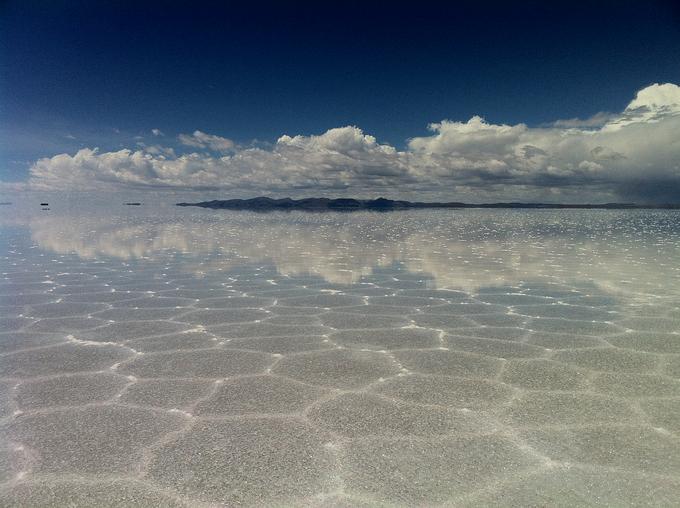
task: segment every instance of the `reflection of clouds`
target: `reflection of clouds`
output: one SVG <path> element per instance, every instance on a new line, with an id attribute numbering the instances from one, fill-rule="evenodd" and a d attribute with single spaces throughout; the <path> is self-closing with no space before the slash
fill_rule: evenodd
<path id="1" fill-rule="evenodd" d="M 653 293 L 680 277 L 680 240 L 672 213 L 560 211 L 516 212 L 467 210 L 450 212 L 413 212 L 394 214 L 242 214 L 238 213 L 169 215 L 99 217 L 95 216 L 38 216 L 29 220 L 32 238 L 40 247 L 62 254 L 74 253 L 83 259 L 114 258 L 124 260 L 146 258 L 158 260 L 180 256 L 186 270 L 197 274 L 232 268 L 244 264 L 273 263 L 283 275 L 315 275 L 333 283 L 347 284 L 355 282 L 378 267 L 387 267 L 399 262 L 410 271 L 431 276 L 436 287 L 475 290 L 481 287 L 518 284 L 523 281 L 586 281 L 611 290 Z"/>

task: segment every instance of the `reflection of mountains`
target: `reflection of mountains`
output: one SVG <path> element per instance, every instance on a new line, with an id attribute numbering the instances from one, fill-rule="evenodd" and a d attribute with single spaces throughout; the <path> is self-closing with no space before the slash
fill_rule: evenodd
<path id="1" fill-rule="evenodd" d="M 180 255 L 188 271 L 202 273 L 248 264 L 274 264 L 279 272 L 286 275 L 310 274 L 323 277 L 328 282 L 345 284 L 354 282 L 377 267 L 401 263 L 410 271 L 431 276 L 436 287 L 475 289 L 482 287 L 517 283 L 521 281 L 590 281 L 607 288 L 646 292 L 669 286 L 667 279 L 679 277 L 669 260 L 680 259 L 676 236 L 657 231 L 657 237 L 645 240 L 619 220 L 616 227 L 604 221 L 587 226 L 576 218 L 569 222 L 562 217 L 521 215 L 510 217 L 472 212 L 461 216 L 439 216 L 421 213 L 402 215 L 356 215 L 345 217 L 288 215 L 284 217 L 241 215 L 226 218 L 209 216 L 125 218 L 65 217 L 37 217 L 30 221 L 32 237 L 40 247 L 62 254 L 75 253 L 82 258 L 161 259 Z"/>

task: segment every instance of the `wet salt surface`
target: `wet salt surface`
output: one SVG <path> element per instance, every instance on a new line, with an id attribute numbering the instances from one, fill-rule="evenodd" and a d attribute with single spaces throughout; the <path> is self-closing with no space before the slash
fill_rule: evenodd
<path id="1" fill-rule="evenodd" d="M 77 212 L 57 209 L 46 214 L 17 213 L 2 218 L 0 305 L 0 505 L 147 506 L 282 505 L 306 506 L 483 505 L 675 505 L 680 497 L 680 224 L 678 212 L 636 211 L 455 210 L 341 214 L 259 214 L 182 209 Z"/>

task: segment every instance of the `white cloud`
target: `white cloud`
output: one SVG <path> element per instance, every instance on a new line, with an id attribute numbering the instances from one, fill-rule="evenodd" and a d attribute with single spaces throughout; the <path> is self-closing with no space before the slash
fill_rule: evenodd
<path id="1" fill-rule="evenodd" d="M 152 130 L 151 128 L 151 134 L 152 132 L 153 136 L 164 136 L 164 134 L 161 130 L 157 128 L 153 128 Z"/>
<path id="2" fill-rule="evenodd" d="M 153 145 L 147 145 L 141 142 L 137 142 L 136 145 L 142 148 L 145 153 L 150 154 L 156 156 L 170 158 L 176 158 L 175 150 L 171 147 L 166 147 L 157 144 Z"/>
<path id="3" fill-rule="evenodd" d="M 599 112 L 594 115 L 586 119 L 581 119 L 575 118 L 559 120 L 552 123 L 551 126 L 563 128 L 600 128 L 617 116 L 613 114 L 605 112 Z"/>
<path id="4" fill-rule="evenodd" d="M 599 114 L 587 120 L 563 120 L 544 127 L 530 127 L 524 124 L 497 125 L 475 116 L 465 122 L 445 120 L 430 125 L 431 135 L 410 139 L 405 150 L 380 143 L 372 136 L 353 126 L 330 129 L 323 134 L 310 136 L 282 136 L 270 147 L 239 147 L 231 140 L 199 131 L 178 136 L 182 145 L 214 152 L 191 152 L 176 154 L 170 149 L 156 145 L 103 153 L 95 149 L 83 149 L 73 155 L 63 154 L 38 160 L 31 168 L 30 186 L 41 189 L 91 189 L 142 188 L 221 191 L 225 195 L 277 194 L 282 195 L 338 195 L 345 193 L 360 196 L 388 195 L 392 197 L 485 201 L 513 199 L 564 201 L 598 201 L 616 199 L 643 201 L 678 201 L 680 190 L 680 87 L 675 84 L 652 85 L 641 90 L 626 108 L 619 114 Z"/>
<path id="5" fill-rule="evenodd" d="M 672 117 L 676 117 L 680 116 L 680 87 L 674 84 L 667 83 L 665 84 L 653 84 L 639 91 L 636 95 L 635 99 L 631 101 L 622 114 L 608 122 L 603 128 L 605 130 L 618 130 L 625 126 L 635 124 L 656 123 Z"/>
<path id="6" fill-rule="evenodd" d="M 227 152 L 231 151 L 235 148 L 235 144 L 231 139 L 209 134 L 196 130 L 191 135 L 187 134 L 180 134 L 178 138 L 181 144 L 192 147 L 209 149 L 218 152 Z"/>

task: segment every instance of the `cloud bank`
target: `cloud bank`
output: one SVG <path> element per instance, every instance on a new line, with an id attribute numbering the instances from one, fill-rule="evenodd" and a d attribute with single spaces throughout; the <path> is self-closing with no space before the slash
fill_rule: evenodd
<path id="1" fill-rule="evenodd" d="M 147 146 L 104 153 L 95 148 L 85 148 L 72 155 L 63 153 L 36 161 L 30 169 L 29 188 L 40 190 L 96 190 L 165 189 L 195 191 L 218 191 L 225 196 L 270 194 L 275 195 L 341 195 L 407 197 L 472 201 L 529 200 L 582 202 L 587 201 L 620 200 L 643 202 L 680 202 L 680 87 L 674 84 L 655 84 L 641 90 L 621 113 L 599 113 L 589 119 L 559 120 L 548 126 L 491 124 L 478 115 L 464 122 L 445 120 L 429 125 L 430 135 L 409 139 L 404 150 L 382 143 L 356 126 L 333 128 L 318 136 L 283 135 L 270 147 L 240 146 L 229 139 L 197 131 L 177 137 L 180 145 L 188 149 L 178 154 L 171 147 Z"/>

